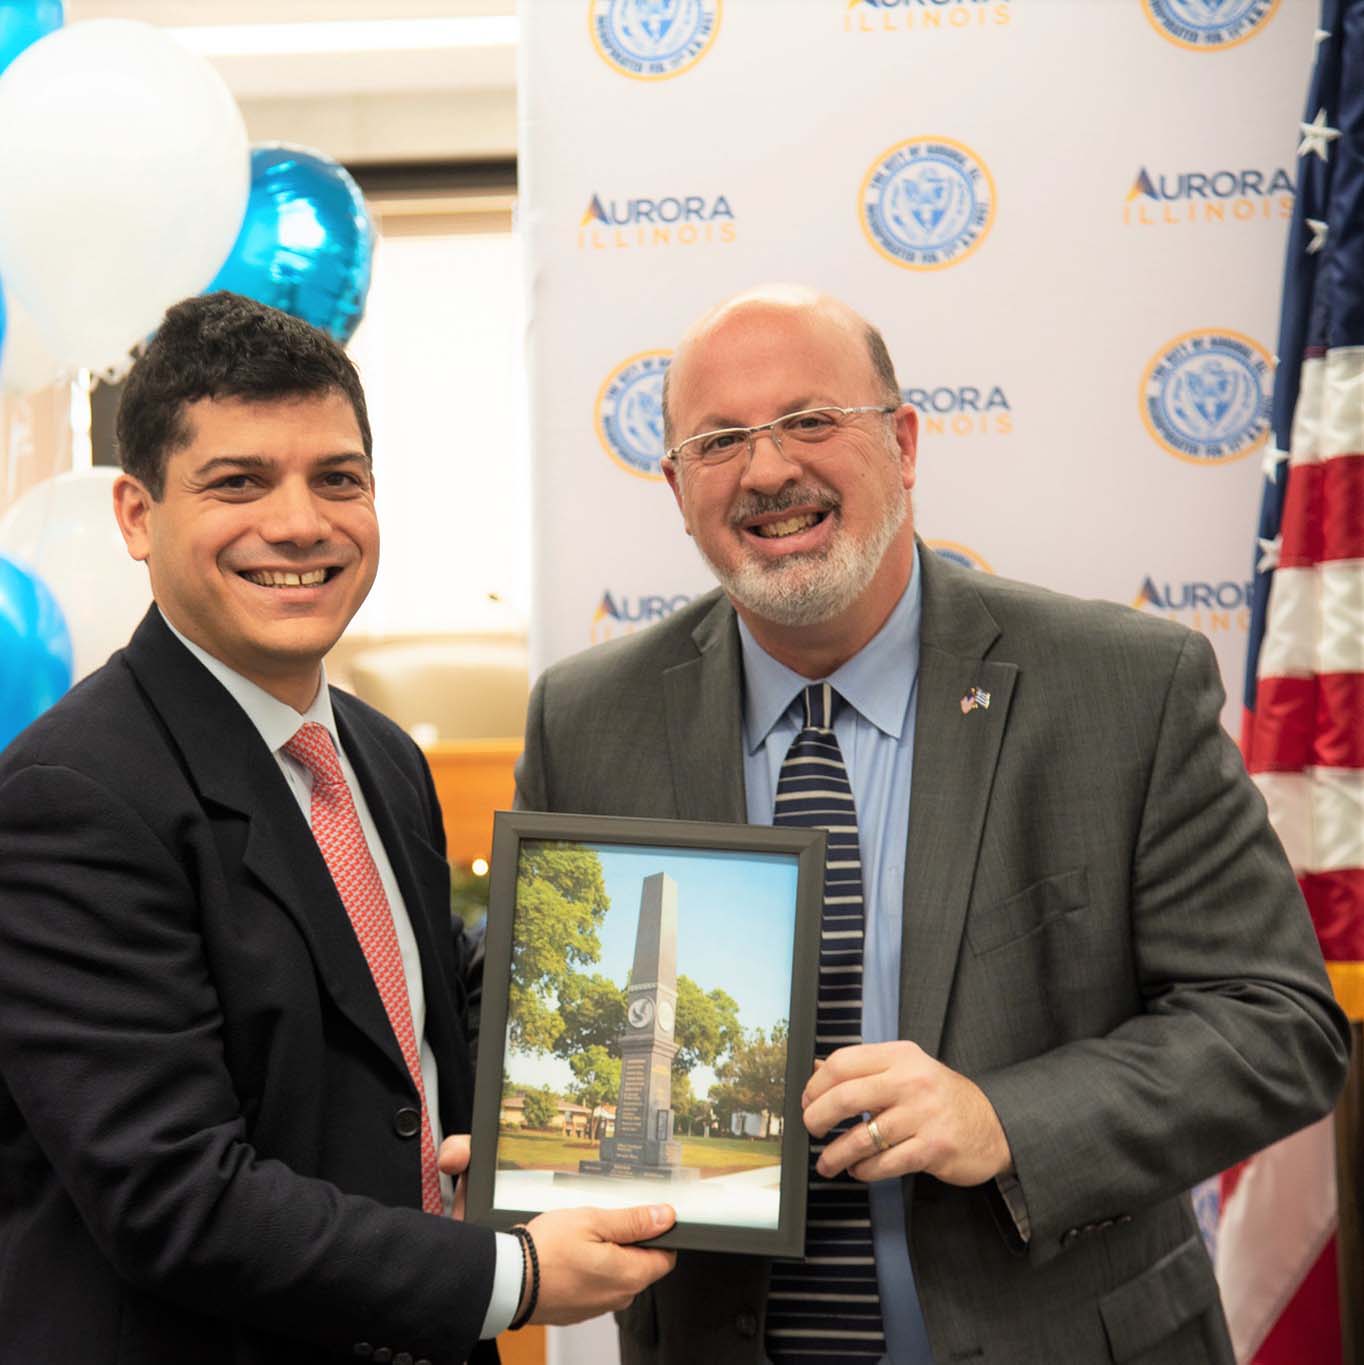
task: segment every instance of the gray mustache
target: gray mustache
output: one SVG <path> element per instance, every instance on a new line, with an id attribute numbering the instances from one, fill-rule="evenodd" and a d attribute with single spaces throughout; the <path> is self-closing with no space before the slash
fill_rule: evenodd
<path id="1" fill-rule="evenodd" d="M 839 499 L 830 491 L 816 488 L 787 487 L 772 495 L 750 493 L 744 494 L 731 510 L 730 525 L 737 527 L 747 520 L 760 516 L 787 511 L 797 507 L 814 507 L 825 513 L 836 511 L 840 505 Z"/>

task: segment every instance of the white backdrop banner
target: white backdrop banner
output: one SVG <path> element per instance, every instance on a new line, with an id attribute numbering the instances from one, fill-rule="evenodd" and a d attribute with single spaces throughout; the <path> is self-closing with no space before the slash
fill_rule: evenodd
<path id="1" fill-rule="evenodd" d="M 812 283 L 845 299 L 884 331 L 906 396 L 923 414 L 915 518 L 929 544 L 982 569 L 1176 618 L 1211 637 L 1231 696 L 1225 719 L 1236 730 L 1248 617 L 1248 595 L 1300 113 L 1318 6 L 1301 0 L 522 0 L 521 224 L 527 250 L 534 509 L 532 658 L 537 666 L 663 617 L 713 582 L 689 543 L 661 473 L 660 387 L 674 341 L 707 307 L 752 284 L 781 279 Z"/>

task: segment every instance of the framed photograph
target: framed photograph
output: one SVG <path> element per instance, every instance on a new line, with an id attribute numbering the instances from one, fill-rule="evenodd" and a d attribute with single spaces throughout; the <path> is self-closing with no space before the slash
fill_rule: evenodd
<path id="1" fill-rule="evenodd" d="M 825 836 L 820 830 L 499 811 L 495 819 L 467 1217 L 503 1229 L 551 1208 L 668 1202 L 677 1210 L 677 1224 L 656 1245 L 790 1257 L 803 1255 L 808 1149 L 799 1100 L 812 1068 Z"/>

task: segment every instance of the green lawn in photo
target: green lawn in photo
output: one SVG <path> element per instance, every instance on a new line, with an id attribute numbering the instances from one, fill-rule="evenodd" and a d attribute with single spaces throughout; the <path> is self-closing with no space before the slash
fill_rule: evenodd
<path id="1" fill-rule="evenodd" d="M 577 1171 L 580 1159 L 598 1159 L 600 1142 L 548 1132 L 527 1132 L 521 1129 L 501 1129 L 498 1141 L 498 1169 L 521 1169 Z M 703 1177 L 735 1173 L 741 1171 L 780 1163 L 780 1139 L 692 1138 L 680 1137 L 682 1148 L 682 1165 L 701 1169 Z"/>

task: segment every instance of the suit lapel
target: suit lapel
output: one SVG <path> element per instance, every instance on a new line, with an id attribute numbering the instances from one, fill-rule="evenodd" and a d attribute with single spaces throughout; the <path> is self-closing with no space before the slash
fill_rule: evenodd
<path id="1" fill-rule="evenodd" d="M 999 628 L 970 581 L 973 572 L 945 563 L 920 543 L 919 561 L 923 578 L 923 611 L 905 889 L 905 911 L 901 962 L 900 1033 L 934 1056 L 938 1053 L 989 798 L 1017 672 L 1016 664 L 986 661 L 984 655 L 999 635 Z M 962 713 L 961 700 L 973 686 L 989 693 L 989 705 Z"/>
<path id="2" fill-rule="evenodd" d="M 125 658 L 179 750 L 187 776 L 205 802 L 234 813 L 248 824 L 241 864 L 264 885 L 295 922 L 308 945 L 323 984 L 340 1011 L 405 1071 L 405 1066 L 364 955 L 308 825 L 275 760 L 249 718 L 213 676 L 178 642 L 153 606 L 130 642 Z M 226 868 L 230 885 L 234 869 Z"/>
<path id="3" fill-rule="evenodd" d="M 676 808 L 679 818 L 741 823 L 747 820 L 740 721 L 742 696 L 741 653 L 733 609 L 723 596 L 692 633 L 698 656 L 663 672 L 665 712 Z"/>

